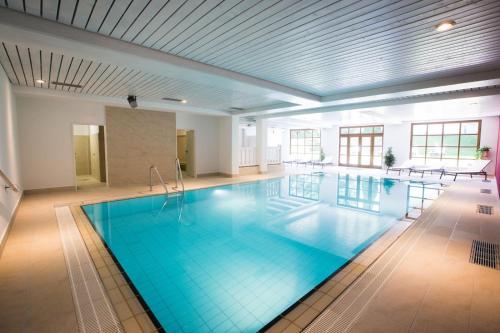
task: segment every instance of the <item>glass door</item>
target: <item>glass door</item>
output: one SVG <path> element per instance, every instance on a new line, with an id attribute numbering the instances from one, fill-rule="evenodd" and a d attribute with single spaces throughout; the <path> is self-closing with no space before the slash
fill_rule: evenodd
<path id="1" fill-rule="evenodd" d="M 378 168 L 382 167 L 383 140 L 383 126 L 367 126 L 365 127 L 357 127 L 341 128 L 340 131 L 339 158 L 339 165 L 362 167 Z"/>

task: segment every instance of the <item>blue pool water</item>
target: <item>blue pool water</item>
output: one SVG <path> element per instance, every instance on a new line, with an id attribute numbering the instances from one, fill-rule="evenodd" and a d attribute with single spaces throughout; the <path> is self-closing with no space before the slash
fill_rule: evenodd
<path id="1" fill-rule="evenodd" d="M 156 318 L 167 332 L 256 332 L 282 313 L 346 263 L 382 234 L 399 218 L 405 215 L 408 206 L 423 203 L 425 191 L 419 185 L 416 193 L 423 198 L 412 199 L 410 184 L 392 180 L 358 176 L 341 175 L 307 174 L 263 181 L 188 191 L 183 195 L 171 195 L 166 201 L 164 195 L 159 195 L 83 206 L 84 211 Z"/>

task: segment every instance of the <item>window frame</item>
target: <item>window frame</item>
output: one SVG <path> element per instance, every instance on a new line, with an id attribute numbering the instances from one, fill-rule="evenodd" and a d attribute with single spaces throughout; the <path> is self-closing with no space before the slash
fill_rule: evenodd
<path id="1" fill-rule="evenodd" d="M 310 146 L 311 148 L 311 160 L 317 161 L 313 158 L 315 158 L 315 154 L 314 149 L 315 146 L 319 146 L 317 160 L 319 160 L 321 155 L 321 149 L 322 145 L 321 136 L 321 129 L 305 128 L 301 129 L 290 129 L 289 134 L 289 153 L 291 156 L 306 155 L 305 153 L 293 153 L 292 151 L 292 147 L 296 147 L 301 146 L 305 147 L 310 145 L 292 145 L 292 132 L 297 132 L 297 134 L 296 138 L 298 138 L 298 133 L 300 132 L 304 132 L 304 144 L 305 142 L 305 132 L 308 131 L 312 131 L 312 135 L 311 137 L 312 141 Z M 314 144 L 314 138 L 319 138 L 319 144 Z M 314 136 L 314 131 L 317 131 L 320 135 L 317 137 Z"/>
<path id="2" fill-rule="evenodd" d="M 481 137 L 482 121 L 481 119 L 475 119 L 471 120 L 442 121 L 432 122 L 419 122 L 411 124 L 410 138 L 409 159 L 422 159 L 426 165 L 427 160 L 452 161 L 456 161 L 456 165 L 458 165 L 460 161 L 472 160 L 476 158 L 460 158 L 460 152 L 461 148 L 474 148 L 478 150 L 480 146 Z M 476 135 L 476 146 L 461 145 L 462 135 L 469 135 L 466 133 L 462 134 L 462 123 L 478 123 L 478 129 L 477 133 L 471 135 Z M 440 158 L 427 158 L 427 152 L 429 147 L 428 140 L 428 136 L 441 136 L 440 153 Z M 444 129 L 446 124 L 452 124 L 455 123 L 459 123 L 458 134 L 445 134 Z M 457 153 L 456 158 L 443 158 L 443 147 L 453 148 L 457 148 Z M 457 145 L 444 145 L 444 139 L 446 135 L 458 135 L 458 141 Z M 429 125 L 442 125 L 441 134 L 433 134 L 429 135 Z M 420 125 L 426 125 L 426 134 L 414 134 L 414 127 Z M 424 148 L 423 157 L 413 157 L 413 147 L 418 148 Z M 425 138 L 425 145 L 414 145 L 413 142 L 415 136 Z"/>
<path id="3" fill-rule="evenodd" d="M 381 169 L 383 166 L 383 159 L 384 137 L 385 130 L 384 125 L 380 124 L 375 125 L 349 126 L 339 127 L 339 133 L 338 156 L 339 166 L 355 167 L 366 168 Z M 360 143 L 359 147 L 362 147 L 361 143 L 362 137 L 370 137 L 370 165 L 365 165 L 361 164 L 361 148 L 358 154 L 358 164 L 349 164 L 350 148 L 350 137 L 359 137 Z M 347 144 L 347 154 L 346 152 L 347 159 L 347 163 L 341 163 L 341 157 L 342 137 L 346 137 L 348 141 Z M 381 147 L 381 155 L 380 153 L 381 162 L 380 166 L 373 164 L 374 156 L 374 147 Z M 382 128 L 382 131 L 378 133 L 373 132 L 371 133 L 362 133 L 362 128 L 375 128 L 378 127 Z M 347 129 L 348 130 L 352 128 L 358 128 L 360 129 L 359 133 L 352 133 L 342 134 L 342 129 Z M 380 146 L 375 146 L 375 141 L 374 143 L 376 137 L 380 137 L 382 141 Z"/>

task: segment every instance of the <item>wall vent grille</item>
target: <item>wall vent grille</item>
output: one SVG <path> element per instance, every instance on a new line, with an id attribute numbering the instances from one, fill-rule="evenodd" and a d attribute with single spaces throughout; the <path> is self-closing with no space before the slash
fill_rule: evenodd
<path id="1" fill-rule="evenodd" d="M 480 189 L 480 193 L 485 194 L 490 194 L 492 193 L 491 189 Z"/>
<path id="2" fill-rule="evenodd" d="M 498 244 L 486 242 L 485 241 L 473 240 L 470 256 L 470 261 L 471 263 L 487 267 L 498 270 L 500 270 L 500 245 Z"/>
<path id="3" fill-rule="evenodd" d="M 492 206 L 484 205 L 477 205 L 477 212 L 478 214 L 493 215 L 493 208 Z"/>

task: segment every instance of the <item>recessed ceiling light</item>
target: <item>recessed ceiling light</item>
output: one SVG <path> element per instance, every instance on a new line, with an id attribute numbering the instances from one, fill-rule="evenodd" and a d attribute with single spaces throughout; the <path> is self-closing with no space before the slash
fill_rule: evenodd
<path id="1" fill-rule="evenodd" d="M 183 104 L 187 103 L 187 100 L 183 100 L 185 99 L 181 100 L 181 104 L 182 102 Z"/>
<path id="2" fill-rule="evenodd" d="M 433 27 L 439 32 L 442 32 L 447 31 L 453 28 L 456 24 L 456 22 L 452 20 L 446 20 L 442 21 Z"/>
<path id="3" fill-rule="evenodd" d="M 46 81 L 41 79 L 37 79 L 35 82 L 40 84 L 44 84 Z"/>

